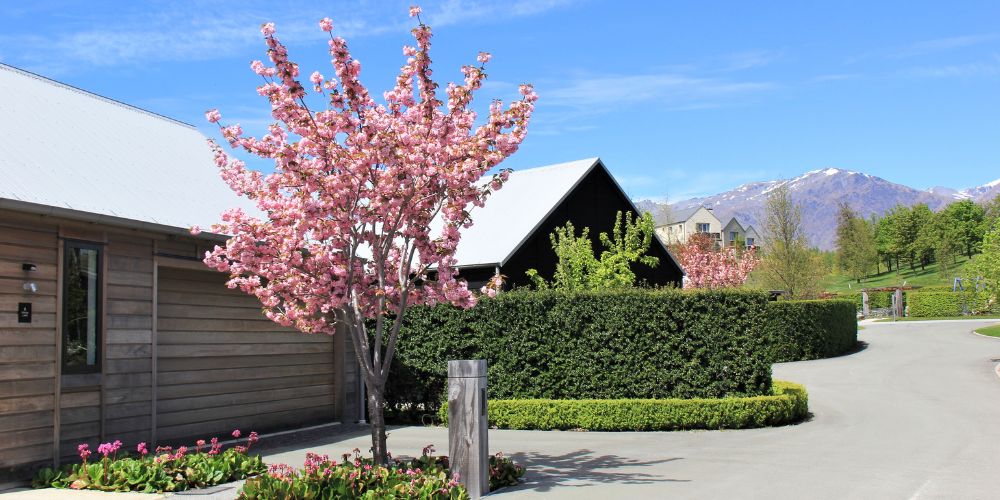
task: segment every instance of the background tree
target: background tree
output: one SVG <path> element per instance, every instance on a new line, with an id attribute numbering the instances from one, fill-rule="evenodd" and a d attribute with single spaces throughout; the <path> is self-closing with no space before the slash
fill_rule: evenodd
<path id="1" fill-rule="evenodd" d="M 994 310 L 996 306 L 1000 292 L 1000 228 L 993 228 L 985 234 L 982 244 L 982 252 L 974 257 L 967 268 L 967 276 L 965 280 L 965 291 L 978 300 L 975 301 L 978 311 Z"/>
<path id="2" fill-rule="evenodd" d="M 954 243 L 960 247 L 967 257 L 971 258 L 974 253 L 978 252 L 984 233 L 985 208 L 970 200 L 962 200 L 950 204 L 940 213 L 943 217 L 941 222 L 946 225 L 948 229 L 947 233 L 950 238 L 954 239 Z"/>
<path id="3" fill-rule="evenodd" d="M 819 283 L 825 271 L 819 256 L 809 248 L 802 221 L 801 207 L 792 200 L 787 186 L 781 186 L 771 191 L 766 202 L 762 228 L 765 236 L 764 250 L 759 267 L 759 275 L 762 284 L 769 289 L 783 290 L 788 298 L 795 299 L 812 298 L 819 294 Z"/>
<path id="4" fill-rule="evenodd" d="M 676 254 L 686 274 L 684 288 L 722 288 L 739 287 L 746 283 L 749 276 L 759 262 L 755 248 L 744 250 L 739 246 L 718 248 L 715 238 L 708 234 L 694 234 L 683 244 L 676 246 Z"/>
<path id="5" fill-rule="evenodd" d="M 876 241 L 874 228 L 845 203 L 842 203 L 838 211 L 837 242 L 837 259 L 840 269 L 860 283 L 862 279 L 867 278 L 875 271 L 878 263 L 878 249 Z"/>
<path id="6" fill-rule="evenodd" d="M 265 81 L 256 91 L 268 99 L 274 123 L 263 138 L 246 137 L 238 124 L 220 129 L 231 146 L 274 161 L 274 174 L 264 175 L 231 158 L 212 142 L 222 177 L 236 193 L 255 202 L 259 215 L 229 209 L 213 232 L 232 235 L 224 247 L 218 246 L 204 258 L 207 265 L 230 274 L 228 285 L 258 297 L 268 318 L 306 333 L 331 334 L 347 329 L 366 385 L 374 460 L 386 462 L 384 390 L 407 307 L 416 304 L 450 303 L 470 308 L 477 299 L 456 276 L 454 253 L 463 229 L 472 223 L 469 208 L 484 205 L 490 193 L 503 185 L 507 172 L 497 173 L 485 184 L 480 179 L 514 151 L 524 139 L 536 96 L 530 85 L 520 86 L 521 97 L 504 109 L 499 101 L 492 102 L 485 123 L 474 128 L 477 116 L 470 106 L 474 92 L 482 86 L 489 54 L 479 53 L 477 66 L 463 66 L 464 83 L 447 85 L 447 103 L 438 98 L 438 84 L 431 79 L 431 28 L 421 22 L 412 31 L 417 46 L 402 48 L 407 58 L 393 88 L 379 105 L 359 79 L 361 63 L 352 57 L 344 39 L 330 35 L 329 52 L 337 79 L 326 79 L 317 71 L 310 76 L 314 98 L 326 101 L 324 109 L 315 112 L 307 105 L 308 91 L 298 80 L 299 70 L 275 35 L 273 23 L 261 27 L 273 68 L 255 60 L 250 67 Z M 323 18 L 320 29 L 332 32 L 332 21 Z M 221 115 L 214 109 L 205 115 L 216 124 Z M 413 7 L 410 16 L 419 16 L 420 9 Z"/>
<path id="7" fill-rule="evenodd" d="M 632 287 L 636 285 L 636 277 L 632 267 L 635 263 L 655 268 L 659 263 L 658 257 L 646 255 L 654 237 L 655 226 L 652 216 L 648 212 L 633 221 L 633 213 L 618 211 L 611 235 L 601 232 L 598 239 L 604 248 L 598 259 L 594 254 L 594 245 L 589 236 L 589 228 L 584 228 L 580 237 L 576 236 L 574 227 L 570 221 L 550 234 L 550 240 L 557 257 L 556 269 L 550 284 L 534 269 L 528 269 L 527 274 L 535 286 L 541 289 L 554 288 L 565 290 L 595 290 Z"/>
<path id="8" fill-rule="evenodd" d="M 1000 226 L 1000 193 L 994 199 L 987 202 L 983 205 L 984 211 L 984 227 L 983 232 L 984 234 L 990 230 Z"/>
<path id="9" fill-rule="evenodd" d="M 957 256 L 962 253 L 963 249 L 960 238 L 955 234 L 956 229 L 948 215 L 944 211 L 935 214 L 929 228 L 925 230 L 932 242 L 935 260 L 938 265 L 939 274 L 943 277 L 949 277 L 956 263 Z"/>

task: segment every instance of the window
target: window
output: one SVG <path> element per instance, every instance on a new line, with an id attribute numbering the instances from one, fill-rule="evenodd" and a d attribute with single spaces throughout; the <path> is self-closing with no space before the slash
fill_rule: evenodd
<path id="1" fill-rule="evenodd" d="M 696 226 L 696 231 L 699 233 L 708 233 L 710 230 L 710 224 L 708 223 L 697 223 Z"/>
<path id="2" fill-rule="evenodd" d="M 748 237 L 746 240 L 746 245 L 747 247 L 751 247 L 755 246 L 755 242 L 754 244 L 755 239 L 751 237 Z"/>
<path id="3" fill-rule="evenodd" d="M 63 371 L 68 373 L 100 372 L 101 291 L 101 246 L 75 241 L 66 241 L 63 266 L 63 344 L 62 361 Z"/>
<path id="4" fill-rule="evenodd" d="M 729 234 L 729 241 L 733 242 L 736 241 L 737 237 L 737 231 L 730 231 Z"/>

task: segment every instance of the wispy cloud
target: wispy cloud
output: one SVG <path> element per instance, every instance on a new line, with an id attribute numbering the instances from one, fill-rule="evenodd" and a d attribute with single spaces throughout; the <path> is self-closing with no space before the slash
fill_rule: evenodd
<path id="1" fill-rule="evenodd" d="M 647 102 L 666 109 L 687 109 L 718 106 L 737 102 L 742 97 L 774 89 L 778 86 L 770 82 L 739 81 L 666 73 L 657 74 L 613 75 L 577 78 L 561 86 L 546 87 L 539 84 L 540 92 L 544 92 L 547 105 L 568 107 L 583 111 L 603 111 L 607 109 Z"/>
<path id="2" fill-rule="evenodd" d="M 273 5 L 259 1 L 246 1 L 236 10 L 212 2 L 193 0 L 185 2 L 162 3 L 153 8 L 140 3 L 124 9 L 116 16 L 94 16 L 51 35 L 23 34 L 0 34 L 0 45 L 19 50 L 5 50 L 6 61 L 48 74 L 63 73 L 82 65 L 106 67 L 148 65 L 160 62 L 215 60 L 243 52 L 250 46 L 261 45 L 259 26 L 263 21 L 274 21 L 283 40 L 290 42 L 323 38 L 315 22 L 323 16 L 334 17 L 337 34 L 347 37 L 377 36 L 389 32 L 406 32 L 415 22 L 407 17 L 407 2 L 361 2 L 349 8 L 321 5 L 315 2 L 293 1 L 275 13 Z M 534 15 L 570 4 L 575 0 L 517 0 L 510 2 L 495 0 L 450 0 L 424 9 L 423 19 L 439 28 L 464 22 L 490 22 L 500 19 Z M 41 16 L 48 14 L 40 10 L 31 14 Z"/>
<path id="3" fill-rule="evenodd" d="M 851 58 L 847 62 L 851 64 L 873 59 L 907 59 L 933 55 L 970 47 L 982 45 L 1000 40 L 1000 33 L 987 33 L 985 34 L 973 34 L 922 40 L 909 43 L 869 51 Z"/>
<path id="4" fill-rule="evenodd" d="M 994 54 L 990 60 L 958 64 L 931 66 L 924 66 L 909 68 L 901 72 L 905 76 L 931 78 L 962 78 L 1000 75 L 1000 54 Z"/>

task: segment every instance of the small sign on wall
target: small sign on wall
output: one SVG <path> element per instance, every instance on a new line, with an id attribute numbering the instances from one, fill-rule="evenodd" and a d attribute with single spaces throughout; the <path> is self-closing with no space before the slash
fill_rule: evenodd
<path id="1" fill-rule="evenodd" d="M 32 303 L 18 303 L 18 323 L 31 323 L 32 313 Z"/>

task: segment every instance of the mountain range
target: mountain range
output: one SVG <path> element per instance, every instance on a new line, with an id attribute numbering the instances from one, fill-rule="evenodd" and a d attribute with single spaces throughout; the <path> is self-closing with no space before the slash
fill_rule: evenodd
<path id="1" fill-rule="evenodd" d="M 881 215 L 899 204 L 910 206 L 924 202 L 933 210 L 938 210 L 957 200 L 970 199 L 977 202 L 989 201 L 1000 194 L 1000 179 L 973 188 L 959 189 L 938 187 L 922 190 L 891 182 L 873 175 L 835 168 L 810 171 L 792 179 L 763 181 L 748 183 L 729 191 L 709 196 L 688 199 L 669 204 L 673 212 L 702 205 L 713 210 L 714 214 L 725 224 L 734 216 L 745 226 L 752 225 L 760 231 L 760 223 L 768 193 L 782 185 L 788 186 L 793 200 L 801 205 L 803 222 L 810 245 L 829 251 L 835 247 L 837 211 L 840 203 L 845 202 L 863 216 Z M 640 209 L 649 211 L 655 215 L 663 213 L 658 202 L 640 199 L 637 203 Z M 657 218 L 657 225 L 670 222 Z"/>

